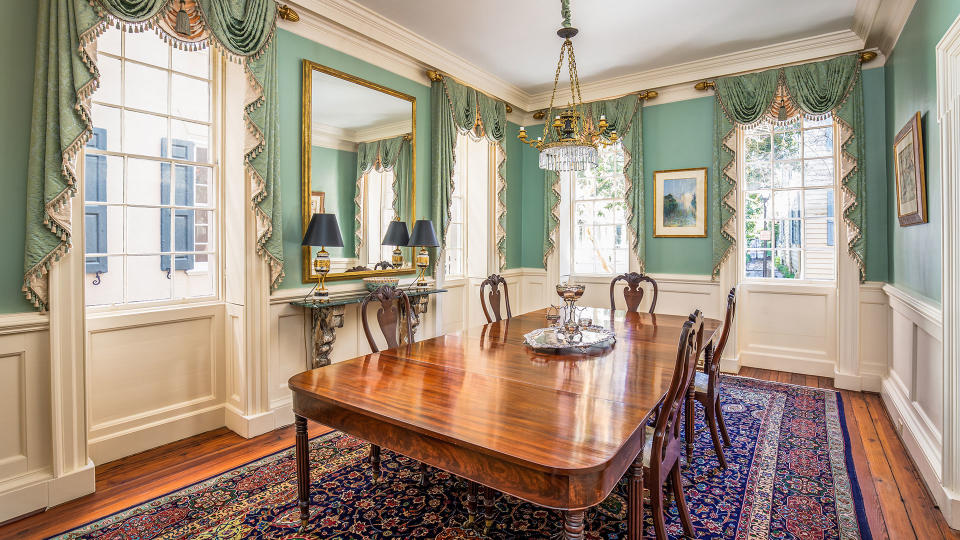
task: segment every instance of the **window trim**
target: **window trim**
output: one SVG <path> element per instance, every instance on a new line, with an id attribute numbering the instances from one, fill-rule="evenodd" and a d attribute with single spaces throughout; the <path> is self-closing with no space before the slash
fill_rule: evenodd
<path id="1" fill-rule="evenodd" d="M 561 207 L 565 206 L 563 200 L 566 198 L 567 234 L 565 250 L 559 246 L 559 242 L 563 241 L 562 229 L 566 228 L 561 225 L 557 227 L 557 254 L 565 253 L 568 259 L 566 263 L 558 256 L 560 273 L 561 277 L 568 277 L 575 280 L 608 279 L 635 269 L 635 265 L 627 217 L 626 185 L 627 181 L 626 174 L 622 173 L 624 177 L 624 197 L 620 200 L 624 205 L 624 220 L 622 224 L 626 243 L 624 250 L 626 255 L 627 267 L 623 272 L 615 269 L 610 273 L 579 273 L 575 272 L 574 249 L 576 236 L 575 201 L 574 194 L 576 189 L 575 182 L 576 171 L 567 171 L 558 173 L 561 193 Z M 594 202 L 617 201 L 616 197 L 589 199 Z M 620 146 L 624 161 L 626 163 L 626 150 Z M 567 267 L 568 273 L 563 272 L 565 263 Z M 614 227 L 618 223 L 612 223 Z"/>
<path id="2" fill-rule="evenodd" d="M 745 257 L 747 251 L 745 233 L 746 220 L 744 215 L 746 194 L 745 183 L 745 128 L 736 127 L 737 147 L 736 163 L 738 178 L 736 189 L 736 201 L 737 205 L 735 214 L 737 234 L 736 265 L 737 277 L 740 282 L 753 285 L 784 286 L 806 288 L 835 288 L 840 280 L 841 253 L 840 248 L 841 242 L 836 241 L 840 232 L 841 214 L 836 211 L 841 208 L 840 162 L 842 150 L 840 140 L 840 130 L 835 118 L 833 119 L 832 130 L 834 173 L 834 183 L 831 187 L 834 191 L 834 206 L 833 229 L 834 276 L 831 280 L 809 279 L 793 279 L 770 277 L 747 277 Z M 802 242 L 806 242 L 805 218 L 799 218 L 802 225 Z M 827 189 L 828 186 L 807 187 L 779 189 Z M 769 251 L 776 252 L 775 237 L 771 239 Z M 802 170 L 805 159 L 801 156 L 798 160 L 782 160 L 785 161 L 800 161 Z M 805 248 L 800 248 L 801 253 L 805 253 Z M 824 252 L 831 250 L 814 250 Z M 777 191 L 771 188 L 771 192 Z"/>
<path id="3" fill-rule="evenodd" d="M 214 305 L 223 302 L 226 285 L 224 231 L 226 216 L 226 190 L 224 184 L 224 168 L 220 160 L 225 153 L 226 127 L 224 120 L 227 68 L 225 59 L 212 48 L 209 49 L 210 67 L 210 79 L 175 70 L 172 63 L 173 47 L 168 44 L 169 66 L 165 68 L 137 60 L 125 58 L 126 39 L 121 41 L 121 54 L 97 51 L 98 56 L 108 57 L 121 61 L 120 92 L 120 105 L 98 101 L 95 93 L 91 99 L 91 104 L 120 110 L 121 118 L 119 136 L 123 138 L 125 127 L 122 116 L 124 111 L 128 111 L 164 117 L 167 123 L 167 138 L 171 138 L 170 121 L 180 121 L 205 125 L 209 128 L 210 136 L 209 151 L 211 159 L 207 162 L 175 159 L 171 156 L 167 157 L 126 153 L 113 150 L 96 151 L 96 155 L 153 161 L 178 165 L 202 166 L 211 169 L 210 181 L 216 188 L 209 198 L 209 207 L 166 205 L 130 204 L 123 202 L 102 205 L 124 208 L 126 218 L 126 208 L 155 208 L 175 210 L 208 210 L 213 213 L 208 227 L 216 227 L 216 236 L 213 250 L 184 252 L 172 250 L 160 253 L 145 252 L 132 254 L 138 256 L 166 256 L 175 257 L 179 254 L 206 255 L 216 261 L 217 269 L 212 295 L 127 302 L 126 253 L 109 251 L 102 255 L 106 257 L 123 255 L 122 303 L 88 305 L 84 299 L 83 308 L 87 315 L 91 315 L 172 309 L 185 306 Z M 124 106 L 125 84 L 124 61 L 165 71 L 170 82 L 174 74 L 210 83 L 210 121 L 200 121 L 171 114 L 169 98 L 166 114 Z M 81 183 L 85 181 L 86 148 L 84 145 L 78 158 Z M 209 261 L 205 267 L 181 271 L 187 276 L 210 275 Z M 85 288 L 89 275 L 84 273 L 81 279 Z M 171 297 L 176 294 L 175 284 L 171 284 Z M 124 162 L 124 185 L 126 182 L 126 162 Z M 125 243 L 127 231 L 124 225 L 123 236 Z M 86 254 L 80 253 L 85 260 Z"/>

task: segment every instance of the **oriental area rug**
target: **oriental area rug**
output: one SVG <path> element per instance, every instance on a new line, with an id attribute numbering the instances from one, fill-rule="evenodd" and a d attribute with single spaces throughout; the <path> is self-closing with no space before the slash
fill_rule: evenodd
<path id="1" fill-rule="evenodd" d="M 446 540 L 490 538 L 497 539 L 556 538 L 562 530 L 561 514 L 497 493 L 495 526 L 486 535 L 466 525 L 467 482 L 443 471 L 430 469 L 428 486 L 419 486 L 419 465 L 412 460 L 384 449 L 382 457 L 383 476 L 379 484 L 371 484 L 367 458 L 369 446 L 363 441 L 335 431 L 311 440 L 312 485 L 311 532 L 300 533 L 293 449 L 283 451 L 64 533 L 54 538 L 131 539 L 212 539 L 217 538 L 302 539 L 417 538 Z M 871 539 L 851 454 L 841 395 L 834 391 L 723 375 L 721 405 L 733 444 L 724 450 L 729 467 L 720 471 L 708 431 L 702 428 L 702 411 L 697 410 L 698 428 L 694 459 L 683 467 L 684 490 L 698 538 L 743 540 L 784 539 Z M 622 481 L 601 505 L 587 511 L 586 527 L 588 539 L 626 538 L 626 484 Z M 683 537 L 674 504 L 669 500 L 668 531 L 673 538 Z M 648 504 L 645 537 L 655 537 Z"/>

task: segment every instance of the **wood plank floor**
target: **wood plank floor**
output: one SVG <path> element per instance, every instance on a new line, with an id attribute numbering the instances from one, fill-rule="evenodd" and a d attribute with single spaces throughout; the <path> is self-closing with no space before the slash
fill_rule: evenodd
<path id="1" fill-rule="evenodd" d="M 289 426 L 252 439 L 245 439 L 223 428 L 169 444 L 97 467 L 95 493 L 0 527 L 0 538 L 41 538 L 64 531 L 225 471 L 293 445 L 294 439 L 293 428 Z M 869 523 L 875 539 L 960 539 L 960 533 L 949 528 L 921 481 L 882 404 L 879 395 L 842 391 L 857 474 L 862 491 Z M 739 375 L 767 380 L 832 389 L 832 379 L 744 367 Z M 327 431 L 322 425 L 310 423 L 310 435 L 315 436 Z"/>

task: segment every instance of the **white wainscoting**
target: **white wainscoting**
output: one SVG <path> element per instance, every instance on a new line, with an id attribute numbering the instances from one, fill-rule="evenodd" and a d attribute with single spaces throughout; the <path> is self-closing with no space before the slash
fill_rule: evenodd
<path id="1" fill-rule="evenodd" d="M 883 290 L 889 298 L 890 316 L 891 356 L 889 370 L 883 380 L 881 394 L 884 403 L 899 434 L 925 482 L 941 508 L 948 503 L 948 497 L 941 484 L 943 465 L 942 457 L 943 403 L 943 366 L 942 345 L 943 335 L 942 314 L 939 307 L 917 298 L 905 291 L 892 285 L 885 285 Z"/>
<path id="2" fill-rule="evenodd" d="M 0 522 L 60 502 L 50 491 L 56 486 L 52 458 L 51 385 L 49 335 L 49 321 L 46 315 L 31 313 L 0 315 L 0 434 Z"/>
<path id="3" fill-rule="evenodd" d="M 87 317 L 86 350 L 88 441 L 91 460 L 99 464 L 219 427 L 224 425 L 225 382 L 224 355 L 224 303 L 142 311 L 92 314 Z"/>

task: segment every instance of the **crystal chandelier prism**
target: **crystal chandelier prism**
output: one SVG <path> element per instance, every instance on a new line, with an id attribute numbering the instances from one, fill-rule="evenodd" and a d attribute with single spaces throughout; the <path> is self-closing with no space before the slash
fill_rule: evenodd
<path id="1" fill-rule="evenodd" d="M 542 136 L 533 139 L 529 138 L 524 127 L 521 127 L 518 137 L 521 141 L 539 150 L 539 165 L 541 169 L 557 171 L 577 171 L 595 168 L 599 160 L 598 146 L 614 144 L 619 138 L 615 130 L 611 130 L 609 135 L 605 135 L 608 127 L 605 117 L 601 115 L 595 126 L 589 125 L 584 116 L 584 106 L 580 89 L 575 57 L 571 39 L 578 33 L 578 29 L 571 26 L 569 0 L 561 0 L 562 27 L 557 31 L 558 36 L 564 39 L 555 74 L 554 84 L 549 107 L 546 112 Z M 553 112 L 561 72 L 565 58 L 567 58 L 570 83 L 571 102 L 563 109 Z"/>

